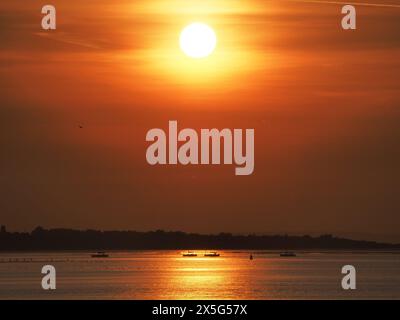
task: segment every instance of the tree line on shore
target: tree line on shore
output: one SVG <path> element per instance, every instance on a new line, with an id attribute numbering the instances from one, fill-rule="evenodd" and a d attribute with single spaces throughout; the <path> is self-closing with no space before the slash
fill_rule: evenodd
<path id="1" fill-rule="evenodd" d="M 208 234 L 187 233 L 178 231 L 165 231 L 161 230 L 144 232 L 132 231 L 108 231 L 61 229 L 45 229 L 39 226 L 31 232 L 7 232 L 3 225 L 0 232 L 0 251 L 25 250 L 111 250 L 178 249 L 182 250 L 199 249 L 235 249 L 264 250 L 336 249 L 388 250 L 395 249 L 400 249 L 400 244 L 392 244 L 369 241 L 354 240 L 336 237 L 328 234 L 314 237 L 308 235 L 300 236 L 276 235 L 257 235 L 253 234 L 243 235 L 235 235 L 230 233 Z"/>

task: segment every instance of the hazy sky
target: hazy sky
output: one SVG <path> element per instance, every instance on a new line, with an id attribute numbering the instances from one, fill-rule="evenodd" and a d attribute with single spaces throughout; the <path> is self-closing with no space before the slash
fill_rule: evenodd
<path id="1" fill-rule="evenodd" d="M 41 30 L 41 1 L 2 1 L 0 9 L 0 222 L 15 230 L 30 230 L 34 226 L 139 230 L 160 229 L 205 232 L 261 232 L 369 234 L 369 238 L 400 241 L 400 1 L 375 1 L 374 4 L 395 4 L 390 7 L 357 5 L 357 31 L 341 30 L 341 4 L 294 1 L 192 1 L 188 0 L 142 1 L 115 1 L 93 0 L 80 3 L 63 0 L 51 1 L 57 7 L 57 31 Z M 234 176 L 234 166 L 149 166 L 146 161 L 146 131 L 158 127 L 167 130 L 168 120 L 177 120 L 179 128 L 255 128 L 255 172 L 249 176 Z M 191 21 L 202 21 L 212 26 L 218 35 L 217 49 L 209 58 L 197 62 L 185 57 L 178 47 L 179 31 Z"/>

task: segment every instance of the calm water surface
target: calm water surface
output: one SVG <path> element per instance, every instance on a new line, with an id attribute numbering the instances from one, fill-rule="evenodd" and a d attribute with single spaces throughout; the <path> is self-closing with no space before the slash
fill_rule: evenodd
<path id="1" fill-rule="evenodd" d="M 18 298 L 23 299 L 208 299 L 328 299 L 336 298 L 343 299 L 363 298 L 368 299 L 400 299 L 400 253 L 337 253 L 299 252 L 296 257 L 281 258 L 278 252 L 253 252 L 255 260 L 249 261 L 249 252 L 239 251 L 220 251 L 221 257 L 202 258 L 203 251 L 198 251 L 199 257 L 182 257 L 179 251 L 132 251 L 130 252 L 110 252 L 110 258 L 91 258 L 89 252 L 38 253 L 0 253 L 0 299 Z M 355 265 L 357 272 L 357 290 L 347 291 L 341 290 L 341 267 L 347 264 Z M 57 272 L 57 289 L 53 291 L 44 291 L 41 287 L 41 267 L 46 264 L 55 265 Z"/>

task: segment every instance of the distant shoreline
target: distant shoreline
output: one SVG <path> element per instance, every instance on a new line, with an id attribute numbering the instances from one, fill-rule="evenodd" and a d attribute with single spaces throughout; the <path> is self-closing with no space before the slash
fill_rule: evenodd
<path id="1" fill-rule="evenodd" d="M 301 236 L 275 235 L 234 235 L 229 233 L 205 234 L 165 231 L 160 230 L 147 232 L 127 231 L 110 231 L 59 229 L 45 229 L 39 226 L 30 233 L 8 232 L 3 225 L 0 232 L 0 251 L 67 251 L 126 250 L 203 250 L 207 249 L 222 250 L 329 250 L 349 251 L 353 250 L 362 251 L 395 251 L 400 250 L 400 244 L 394 244 L 371 241 L 346 239 L 327 234 L 316 237 L 307 235 Z"/>

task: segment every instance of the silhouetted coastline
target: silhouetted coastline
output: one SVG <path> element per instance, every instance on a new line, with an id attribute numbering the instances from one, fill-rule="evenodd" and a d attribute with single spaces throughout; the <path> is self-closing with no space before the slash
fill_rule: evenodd
<path id="1" fill-rule="evenodd" d="M 328 234 L 314 237 L 308 235 L 300 236 L 276 235 L 234 235 L 229 233 L 209 234 L 201 234 L 178 232 L 169 232 L 160 230 L 147 232 L 127 231 L 110 231 L 59 229 L 46 229 L 38 227 L 29 233 L 9 232 L 2 226 L 0 232 L 0 251 L 9 251 L 70 250 L 140 250 L 151 249 L 155 250 L 172 249 L 202 249 L 206 248 L 221 249 L 277 250 L 325 249 L 330 250 L 334 249 L 343 250 L 400 250 L 400 244 L 392 244 L 369 241 L 354 240 L 336 237 Z"/>

